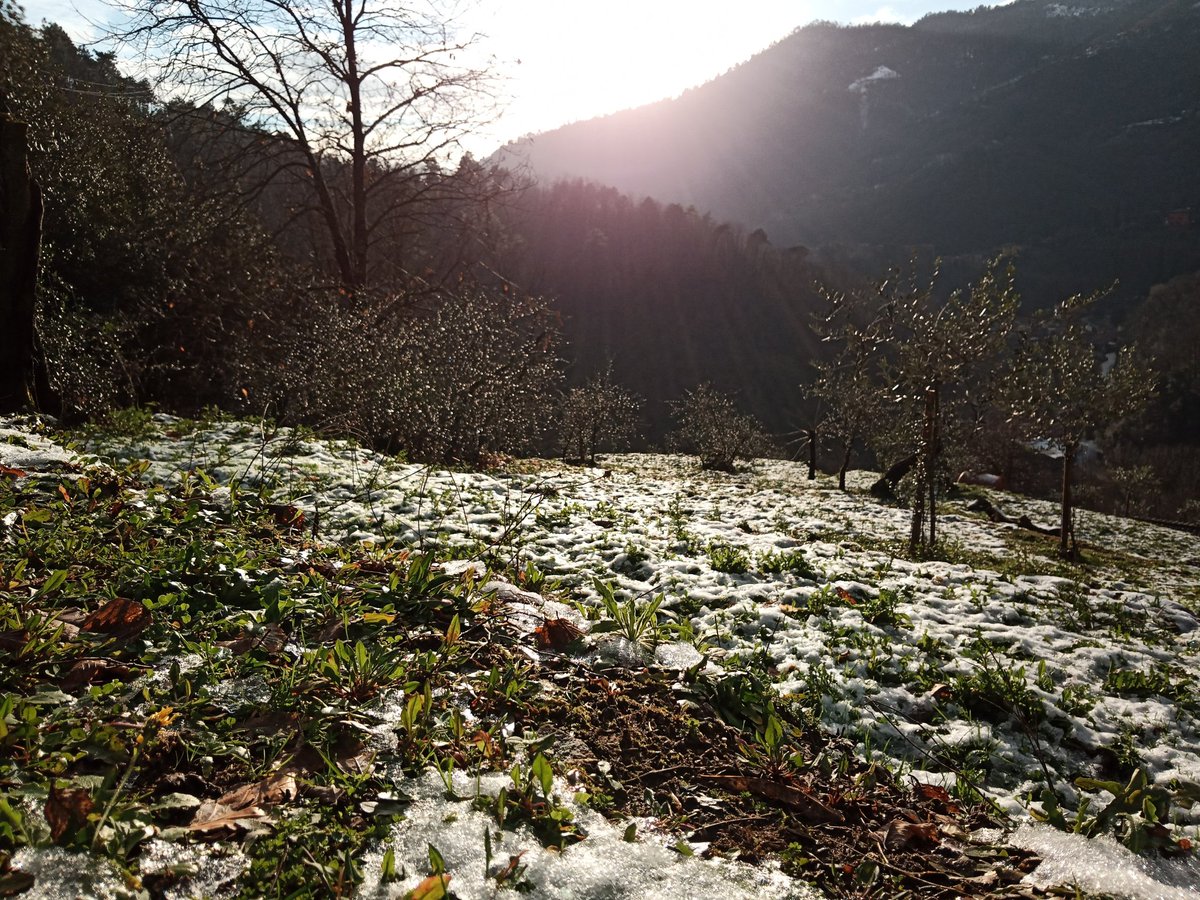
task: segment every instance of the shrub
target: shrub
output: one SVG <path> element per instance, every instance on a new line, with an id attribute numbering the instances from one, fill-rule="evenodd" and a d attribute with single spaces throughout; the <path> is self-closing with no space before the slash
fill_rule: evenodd
<path id="1" fill-rule="evenodd" d="M 241 354 L 242 378 L 251 400 L 285 420 L 356 434 L 376 447 L 426 460 L 473 463 L 490 452 L 521 452 L 535 448 L 549 421 L 546 398 L 552 396 L 560 377 L 556 333 L 546 301 L 479 291 L 443 295 L 431 309 L 413 309 L 399 297 L 364 297 L 318 296 L 281 312 L 269 336 L 245 334 Z"/>
<path id="2" fill-rule="evenodd" d="M 697 387 L 672 404 L 673 414 L 679 425 L 672 437 L 672 443 L 678 450 L 698 455 L 703 469 L 733 471 L 737 459 L 750 459 L 767 450 L 769 443 L 760 426 L 753 418 L 739 413 L 732 399 L 706 383 Z"/>
<path id="3" fill-rule="evenodd" d="M 564 459 L 594 465 L 597 452 L 626 450 L 637 436 L 642 400 L 613 383 L 611 366 L 601 375 L 595 376 L 583 385 L 570 390 L 562 403 L 560 441 Z"/>

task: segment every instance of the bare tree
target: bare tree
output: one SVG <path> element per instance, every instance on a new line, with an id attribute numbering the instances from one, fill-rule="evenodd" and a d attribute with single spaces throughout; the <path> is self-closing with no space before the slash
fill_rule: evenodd
<path id="1" fill-rule="evenodd" d="M 369 0 L 123 0 L 130 21 L 115 37 L 137 50 L 158 74 L 163 94 L 202 108 L 221 101 L 236 105 L 240 118 L 262 133 L 282 135 L 294 150 L 281 156 L 307 186 L 308 206 L 319 214 L 340 284 L 350 293 L 369 285 L 376 271 L 375 257 L 384 240 L 394 240 L 396 222 L 445 186 L 437 176 L 463 136 L 491 113 L 494 87 L 488 70 L 472 62 L 477 35 L 456 35 L 454 4 L 428 0 L 393 3 Z"/>

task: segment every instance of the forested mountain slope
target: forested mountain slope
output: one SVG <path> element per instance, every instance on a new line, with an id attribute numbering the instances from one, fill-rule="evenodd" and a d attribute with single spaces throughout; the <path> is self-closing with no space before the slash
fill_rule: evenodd
<path id="1" fill-rule="evenodd" d="M 1084 4 L 1021 0 L 1005 7 L 928 16 L 912 26 L 879 25 L 850 28 L 821 23 L 798 30 L 752 60 L 679 98 L 558 129 L 505 148 L 499 158 L 526 162 L 543 181 L 579 175 L 633 193 L 681 203 L 767 232 L 776 245 L 841 246 L 843 257 L 871 266 L 921 245 L 943 255 L 977 255 L 1014 245 L 1022 247 L 1034 294 L 1049 295 L 1121 278 L 1129 297 L 1143 294 L 1147 286 L 1200 266 L 1200 230 L 1172 212 L 1200 207 L 1200 172 L 1193 163 L 1200 132 L 1200 13 L 1195 4 L 1160 0 L 1098 0 Z"/>

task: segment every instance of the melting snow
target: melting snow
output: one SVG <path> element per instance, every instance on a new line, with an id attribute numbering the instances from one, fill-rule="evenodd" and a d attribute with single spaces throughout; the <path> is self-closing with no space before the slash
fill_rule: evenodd
<path id="1" fill-rule="evenodd" d="M 1043 889 L 1062 884 L 1073 884 L 1086 891 L 1129 900 L 1195 900 L 1200 879 L 1200 864 L 1195 858 L 1167 859 L 1137 856 L 1108 836 L 1089 839 L 1081 835 L 1064 833 L 1048 826 L 1025 824 L 1011 838 L 1011 844 L 1038 854 L 1044 860 L 1025 881 Z"/>
<path id="2" fill-rule="evenodd" d="M 1076 517 L 1079 536 L 1130 560 L 1124 569 L 1089 568 L 1085 579 L 1021 573 L 1018 564 L 1038 560 L 1038 547 L 1015 540 L 1020 533 L 969 514 L 956 502 L 944 503 L 943 536 L 1009 574 L 961 563 L 900 560 L 889 550 L 906 535 L 908 512 L 863 495 L 871 475 L 850 472 L 848 494 L 823 479 L 807 481 L 803 465 L 765 460 L 736 475 L 701 473 L 688 459 L 662 455 L 607 456 L 604 469 L 578 469 L 547 463 L 527 474 L 448 472 L 385 458 L 342 443 L 284 440 L 287 454 L 274 452 L 250 426 L 232 423 L 134 448 L 107 446 L 107 454 L 153 460 L 148 476 L 172 482 L 183 465 L 206 466 L 219 480 L 270 483 L 281 497 L 318 515 L 323 538 L 344 541 L 393 539 L 471 559 L 451 565 L 480 572 L 480 559 L 497 554 L 521 567 L 531 561 L 576 604 L 598 608 L 594 577 L 613 584 L 624 603 L 663 593 L 662 611 L 690 624 L 702 647 L 660 647 L 657 661 L 667 667 L 738 665 L 755 658 L 775 668 L 784 694 L 823 684 L 823 725 L 925 781 L 955 786 L 954 768 L 966 770 L 996 804 L 1018 817 L 1043 780 L 1043 760 L 1065 791 L 1078 774 L 1101 775 L 1114 746 L 1126 746 L 1156 782 L 1200 781 L 1200 725 L 1195 698 L 1200 671 L 1195 605 L 1200 577 L 1200 537 L 1084 511 Z M 561 855 L 532 852 L 523 860 L 543 896 L 638 896 L 637 890 L 665 896 L 725 896 L 727 878 L 760 895 L 785 896 L 790 889 L 773 871 L 678 859 L 657 837 L 626 846 L 620 832 L 581 807 L 591 837 Z M 427 873 L 426 838 L 439 846 L 456 878 L 453 889 L 463 897 L 485 896 L 482 819 L 467 805 L 446 803 L 428 780 L 410 787 L 422 797 L 392 840 L 412 876 Z M 962 684 L 999 673 L 1044 707 L 1045 719 L 1032 729 L 963 698 Z M 513 630 L 528 635 L 541 616 L 562 616 L 587 626 L 574 608 L 497 581 L 511 605 Z M 597 664 L 641 666 L 653 661 L 644 648 L 611 635 L 591 642 Z M 1052 504 L 996 493 L 1007 512 L 1049 523 L 1057 512 Z M 1086 845 L 1130 877 L 1152 877 L 1101 841 Z M 1063 864 L 1076 852 L 1037 829 L 1020 832 Z M 745 572 L 717 571 L 711 547 L 732 548 L 749 563 Z M 778 573 L 765 562 L 789 554 L 801 564 Z M 1040 877 L 1053 881 L 1077 876 L 1047 864 Z M 520 835 L 505 837 L 505 853 L 531 846 Z M 890 596 L 891 615 L 879 617 L 868 610 Z M 1195 825 L 1198 813 L 1179 812 L 1175 825 Z M 871 79 L 896 77 L 882 66 Z M 1118 689 L 1123 673 L 1135 687 Z M 369 888 L 387 896 L 395 885 Z M 379 873 L 377 857 L 363 869 Z"/>

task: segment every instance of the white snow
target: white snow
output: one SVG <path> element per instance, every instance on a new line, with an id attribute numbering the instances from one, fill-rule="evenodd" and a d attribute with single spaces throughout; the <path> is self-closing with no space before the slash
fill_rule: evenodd
<path id="1" fill-rule="evenodd" d="M 1044 861 L 1024 880 L 1041 889 L 1063 884 L 1078 886 L 1082 890 L 1128 900 L 1195 900 L 1200 879 L 1200 862 L 1192 857 L 1169 860 L 1136 855 L 1106 835 L 1092 839 L 1059 831 L 1048 826 L 1025 824 L 1010 838 L 1013 845 L 1037 853 Z"/>
<path id="2" fill-rule="evenodd" d="M 651 821 L 637 820 L 635 840 L 625 841 L 627 822 L 615 827 L 598 814 L 574 802 L 566 785 L 556 781 L 555 793 L 587 833 L 587 838 L 561 852 L 545 849 L 526 826 L 513 831 L 497 829 L 495 817 L 472 808 L 474 796 L 494 797 L 502 787 L 512 787 L 507 776 L 491 774 L 476 781 L 456 772 L 453 782 L 455 794 L 462 799 L 447 799 L 443 780 L 432 772 L 419 778 L 406 780 L 399 787 L 412 800 L 403 822 L 394 827 L 387 844 L 368 854 L 362 863 L 367 877 L 358 895 L 365 898 L 401 898 L 430 873 L 428 848 L 431 844 L 443 857 L 453 893 L 464 900 L 481 900 L 510 894 L 509 890 L 496 887 L 495 876 L 519 853 L 524 872 L 507 885 L 525 884 L 533 896 L 558 900 L 616 900 L 650 897 L 679 898 L 778 898 L 782 900 L 819 900 L 820 894 L 769 867 L 684 856 L 672 848 L 681 839 L 656 832 Z M 381 883 L 380 864 L 387 845 L 393 849 L 397 868 L 405 876 L 389 885 Z M 487 866 L 484 832 L 488 831 L 492 848 L 491 867 Z"/>
<path id="3" fill-rule="evenodd" d="M 870 84 L 880 81 L 897 79 L 901 76 L 896 71 L 886 66 L 880 65 L 869 75 L 858 79 L 849 85 L 848 90 L 851 92 L 860 93 L 865 92 Z"/>
<path id="4" fill-rule="evenodd" d="M 1056 567 L 1052 544 L 974 515 L 956 502 L 943 503 L 942 535 L 962 550 L 962 562 L 913 562 L 896 555 L 908 526 L 908 511 L 865 496 L 870 473 L 850 473 L 848 494 L 824 478 L 808 482 L 802 465 L 766 459 L 735 475 L 703 473 L 687 458 L 649 454 L 605 457 L 602 468 L 580 469 L 543 461 L 514 472 L 451 472 L 389 459 L 342 443 L 292 439 L 284 432 L 270 442 L 244 423 L 226 423 L 127 449 L 114 441 L 96 452 L 153 461 L 147 477 L 174 480 L 183 464 L 204 467 L 221 482 L 262 483 L 317 518 L 321 537 L 335 542 L 392 539 L 455 556 L 454 571 L 481 570 L 484 557 L 505 559 L 518 571 L 531 561 L 549 580 L 539 596 L 497 579 L 491 587 L 509 602 L 512 631 L 527 635 L 542 617 L 568 617 L 586 631 L 588 623 L 575 606 L 598 613 L 597 578 L 614 586 L 622 603 L 663 595 L 662 613 L 691 626 L 696 645 L 662 646 L 656 655 L 613 635 L 587 638 L 593 664 L 664 667 L 767 665 L 782 693 L 804 697 L 824 684 L 817 706 L 827 729 L 853 739 L 864 753 L 950 789 L 976 783 L 1000 807 L 1019 817 L 1044 780 L 1043 763 L 1067 795 L 1076 775 L 1104 776 L 1105 754 L 1123 746 L 1157 783 L 1200 780 L 1200 651 L 1195 610 L 1200 579 L 1200 537 L 1084 511 L 1077 516 L 1077 534 L 1127 561 L 1074 572 Z M 620 834 L 581 806 L 591 836 L 559 856 L 536 853 L 524 858 L 543 896 L 621 896 L 628 879 L 661 896 L 724 896 L 727 877 L 767 896 L 785 896 L 790 887 L 754 885 L 737 879 L 781 876 L 680 859 L 655 838 L 625 847 Z M 423 781 L 408 787 L 422 797 L 392 843 L 411 875 L 427 874 L 427 835 L 451 862 L 457 894 L 483 897 L 482 820 L 470 808 L 450 807 Z M 1027 721 L 970 690 L 1000 680 L 1046 710 L 1042 721 Z M 1055 522 L 1053 504 L 993 493 L 1008 513 Z M 717 571 L 719 547 L 741 555 L 748 571 Z M 1143 678 L 1174 695 L 1120 687 L 1121 679 Z M 1181 811 L 1174 822 L 1194 838 L 1198 812 Z M 1047 867 L 1049 880 L 1075 877 Z M 794 558 L 795 568 L 770 564 Z M 530 842 L 508 837 L 521 850 Z"/>

